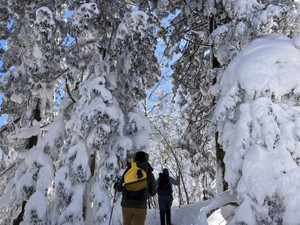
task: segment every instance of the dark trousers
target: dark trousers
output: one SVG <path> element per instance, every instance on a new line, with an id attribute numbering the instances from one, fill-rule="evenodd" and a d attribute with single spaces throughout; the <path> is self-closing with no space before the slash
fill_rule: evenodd
<path id="1" fill-rule="evenodd" d="M 166 225 L 165 221 L 166 223 L 167 221 L 167 225 L 171 225 L 171 211 L 167 211 L 166 213 L 160 213 L 160 215 L 161 225 Z"/>
<path id="2" fill-rule="evenodd" d="M 160 215 L 161 225 L 171 225 L 171 208 L 173 199 L 172 195 L 159 195 L 158 198 L 159 205 L 160 211 Z"/>

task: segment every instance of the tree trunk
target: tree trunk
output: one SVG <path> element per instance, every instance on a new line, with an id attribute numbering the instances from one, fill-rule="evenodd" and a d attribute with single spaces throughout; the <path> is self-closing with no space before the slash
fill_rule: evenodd
<path id="1" fill-rule="evenodd" d="M 217 192 L 222 192 L 228 189 L 228 184 L 225 180 L 225 167 L 224 160 L 225 152 L 224 152 L 222 147 L 218 142 L 218 132 L 216 132 L 215 136 L 216 156 L 216 166 L 217 188 Z M 217 59 L 214 55 L 213 50 L 214 46 L 211 46 L 210 51 L 211 67 L 213 70 L 217 68 L 220 68 L 220 64 Z M 215 18 L 214 16 L 211 16 L 210 21 L 210 26 L 209 24 L 210 30 L 210 34 L 216 29 Z M 214 78 L 213 85 L 217 82 L 217 78 Z M 214 99 L 214 106 L 216 103 L 216 99 Z"/>
<path id="2" fill-rule="evenodd" d="M 179 202 L 179 206 L 183 205 L 182 202 L 182 194 L 180 185 L 178 185 L 178 194 Z"/>
<path id="3" fill-rule="evenodd" d="M 224 161 L 225 153 L 222 148 L 220 144 L 219 145 L 217 141 L 218 137 L 218 133 L 217 131 L 215 135 L 216 137 L 216 149 L 217 171 L 217 191 L 219 192 L 223 192 L 227 190 L 228 190 L 228 184 L 225 180 L 225 170 L 226 170 Z M 219 184 L 218 182 L 219 180 Z"/>
<path id="4" fill-rule="evenodd" d="M 94 152 L 92 155 L 91 153 L 89 160 L 89 164 L 91 175 L 90 179 L 89 180 L 86 184 L 84 197 L 83 202 L 83 217 L 85 221 L 89 221 L 92 214 L 91 210 L 91 203 L 89 199 L 89 193 L 91 189 L 91 186 L 92 182 L 91 182 L 94 177 L 96 164 L 96 155 Z"/>
<path id="5" fill-rule="evenodd" d="M 203 184 L 203 201 L 205 201 L 209 199 L 207 196 L 207 191 L 206 190 L 208 185 L 207 182 L 207 176 L 205 173 L 202 180 Z"/>
<path id="6" fill-rule="evenodd" d="M 23 217 L 25 210 L 25 206 L 27 202 L 28 201 L 23 201 L 22 204 L 22 208 L 20 213 L 17 218 L 13 220 L 13 225 L 18 225 L 23 221 Z"/>

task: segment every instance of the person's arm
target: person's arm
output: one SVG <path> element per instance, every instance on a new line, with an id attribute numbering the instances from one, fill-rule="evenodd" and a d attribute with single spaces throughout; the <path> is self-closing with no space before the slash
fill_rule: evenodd
<path id="1" fill-rule="evenodd" d="M 170 183 L 174 185 L 178 185 L 177 186 L 180 184 L 180 180 L 176 180 L 172 177 L 169 177 Z"/>
<path id="2" fill-rule="evenodd" d="M 156 186 L 157 186 L 159 182 L 159 177 L 157 180 L 156 178 L 155 185 Z"/>
<path id="3" fill-rule="evenodd" d="M 114 189 L 119 192 L 122 192 L 123 190 L 124 177 L 125 173 L 129 170 L 127 169 L 126 169 L 123 174 L 121 178 L 122 179 L 118 178 L 118 180 L 114 185 Z"/>
<path id="4" fill-rule="evenodd" d="M 156 193 L 156 183 L 155 178 L 152 172 L 151 172 L 148 174 L 149 178 L 148 191 L 150 195 L 150 196 L 154 196 Z"/>
<path id="5" fill-rule="evenodd" d="M 122 192 L 124 180 L 123 176 L 122 179 L 115 183 L 114 188 L 116 191 L 121 192 Z"/>

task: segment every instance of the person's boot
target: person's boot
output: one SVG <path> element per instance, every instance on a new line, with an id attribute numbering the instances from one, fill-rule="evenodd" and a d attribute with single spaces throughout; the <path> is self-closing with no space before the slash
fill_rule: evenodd
<path id="1" fill-rule="evenodd" d="M 165 213 L 160 213 L 160 215 L 161 225 L 165 225 Z"/>
<path id="2" fill-rule="evenodd" d="M 167 211 L 166 214 L 167 225 L 171 225 L 171 211 Z"/>

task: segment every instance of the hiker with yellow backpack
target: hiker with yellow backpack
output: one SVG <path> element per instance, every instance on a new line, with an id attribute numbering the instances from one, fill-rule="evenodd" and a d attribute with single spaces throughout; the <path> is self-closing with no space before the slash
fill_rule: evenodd
<path id="1" fill-rule="evenodd" d="M 155 178 L 152 172 L 153 170 L 152 166 L 148 163 L 149 155 L 143 151 L 139 151 L 133 155 L 133 162 L 128 162 L 128 168 L 124 173 L 120 181 L 115 183 L 114 187 L 117 192 L 122 192 L 122 203 L 121 201 L 122 210 L 124 225 L 144 225 L 145 223 L 147 211 L 147 200 L 149 196 L 154 196 L 156 193 Z"/>

